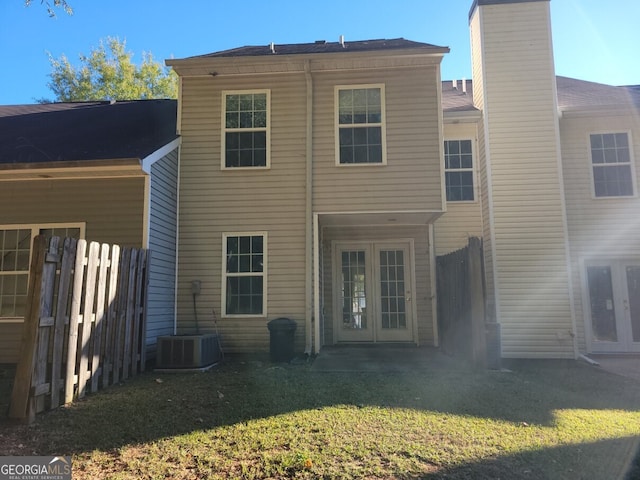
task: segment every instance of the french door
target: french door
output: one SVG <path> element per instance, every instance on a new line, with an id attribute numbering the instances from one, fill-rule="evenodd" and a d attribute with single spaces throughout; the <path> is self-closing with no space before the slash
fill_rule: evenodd
<path id="1" fill-rule="evenodd" d="M 410 242 L 378 242 L 374 243 L 339 243 L 335 245 L 334 272 L 335 338 L 337 342 L 406 342 L 414 340 L 413 309 L 412 303 L 411 246 Z"/>
<path id="2" fill-rule="evenodd" d="M 592 351 L 596 353 L 615 353 L 640 352 L 640 261 L 608 260 L 587 263 L 586 270 L 589 304 L 588 327 L 590 327 Z"/>

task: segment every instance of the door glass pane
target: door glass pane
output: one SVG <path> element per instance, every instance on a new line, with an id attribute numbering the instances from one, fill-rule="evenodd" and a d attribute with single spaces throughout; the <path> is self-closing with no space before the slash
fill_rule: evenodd
<path id="1" fill-rule="evenodd" d="M 380 260 L 381 321 L 381 329 L 406 329 L 407 325 L 405 307 L 404 267 L 403 250 L 380 250 Z"/>
<path id="2" fill-rule="evenodd" d="M 629 309 L 633 342 L 640 342 L 640 266 L 635 265 L 633 266 L 627 266 L 626 270 L 627 280 L 628 295 Z"/>
<path id="3" fill-rule="evenodd" d="M 592 328 L 594 341 L 603 341 L 618 342 L 613 294 L 611 270 L 610 266 L 592 266 L 587 268 L 588 281 L 591 309 Z"/>
<path id="4" fill-rule="evenodd" d="M 343 251 L 341 256 L 342 292 L 342 327 L 345 329 L 367 329 L 367 324 L 366 273 L 365 266 L 365 251 Z"/>

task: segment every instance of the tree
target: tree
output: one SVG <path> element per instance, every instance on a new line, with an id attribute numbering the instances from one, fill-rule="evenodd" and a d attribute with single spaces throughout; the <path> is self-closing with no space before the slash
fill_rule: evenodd
<path id="1" fill-rule="evenodd" d="M 53 0 L 53 6 L 50 1 L 45 0 L 41 0 L 41 4 L 45 5 L 48 13 L 50 17 L 55 17 L 56 13 L 53 7 L 59 7 L 63 9 L 67 14 L 72 15 L 73 13 L 72 7 L 70 6 L 66 0 Z M 25 6 L 30 6 L 33 0 L 25 0 Z"/>
<path id="2" fill-rule="evenodd" d="M 157 98 L 177 98 L 177 75 L 154 60 L 151 53 L 143 53 L 142 63 L 138 66 L 132 62 L 133 53 L 126 51 L 126 41 L 121 42 L 118 38 L 108 37 L 100 42 L 99 47 L 93 49 L 89 55 L 80 54 L 80 67 L 73 66 L 65 55 L 55 60 L 49 53 L 49 59 L 52 69 L 48 86 L 55 94 L 55 101 L 65 102 L 76 101 L 148 99 Z M 48 101 L 42 99 L 41 104 Z"/>

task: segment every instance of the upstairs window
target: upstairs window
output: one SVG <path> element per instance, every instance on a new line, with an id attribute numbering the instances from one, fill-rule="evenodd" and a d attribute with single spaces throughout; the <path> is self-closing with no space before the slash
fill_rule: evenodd
<path id="1" fill-rule="evenodd" d="M 269 168 L 269 110 L 270 98 L 269 91 L 246 91 L 244 92 L 223 92 L 223 99 L 223 137 L 222 141 L 223 161 L 223 168 L 229 169 L 234 168 Z"/>
<path id="2" fill-rule="evenodd" d="M 446 189 L 446 198 L 448 202 L 465 201 L 475 201 L 474 188 L 474 176 L 473 167 L 472 144 L 472 140 L 446 140 L 444 144 L 445 177 Z"/>
<path id="3" fill-rule="evenodd" d="M 223 244 L 225 256 L 224 261 L 224 277 L 223 282 L 224 288 L 223 292 L 224 316 L 265 316 L 266 268 L 266 233 L 242 234 L 225 234 Z"/>
<path id="4" fill-rule="evenodd" d="M 633 173 L 629 138 L 627 133 L 607 133 L 605 134 L 590 134 L 590 141 L 591 156 L 595 197 L 621 197 L 634 195 Z"/>
<path id="5" fill-rule="evenodd" d="M 384 86 L 366 86 L 336 87 L 336 108 L 337 148 L 336 156 L 338 165 L 369 164 L 386 164 L 384 121 L 385 112 L 384 101 Z"/>

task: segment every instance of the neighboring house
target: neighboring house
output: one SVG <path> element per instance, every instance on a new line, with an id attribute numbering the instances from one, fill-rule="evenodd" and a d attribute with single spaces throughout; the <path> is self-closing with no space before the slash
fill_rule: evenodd
<path id="1" fill-rule="evenodd" d="M 488 319 L 500 323 L 502 357 L 573 358 L 585 352 L 640 352 L 640 231 L 636 152 L 640 152 L 640 94 L 634 88 L 599 85 L 555 76 L 548 0 L 475 0 L 469 14 L 473 78 L 464 82 L 441 82 L 440 63 L 448 48 L 400 39 L 246 47 L 166 62 L 180 75 L 178 129 L 181 136 L 177 328 L 181 334 L 202 330 L 219 330 L 228 351 L 266 351 L 269 347 L 268 321 L 281 316 L 297 320 L 296 349 L 311 353 L 333 344 L 398 342 L 438 346 L 435 257 L 465 246 L 470 235 L 484 239 Z M 201 281 L 201 293 L 192 296 L 191 281 Z"/>
<path id="2" fill-rule="evenodd" d="M 73 237 L 125 246 L 150 248 L 152 253 L 150 274 L 147 346 L 153 350 L 158 335 L 171 334 L 174 330 L 174 309 L 177 207 L 178 150 L 179 139 L 176 133 L 176 102 L 172 100 L 147 100 L 143 101 L 60 103 L 35 105 L 0 106 L 0 363 L 12 363 L 17 361 L 24 316 L 30 255 L 33 237 L 41 233 Z"/>

